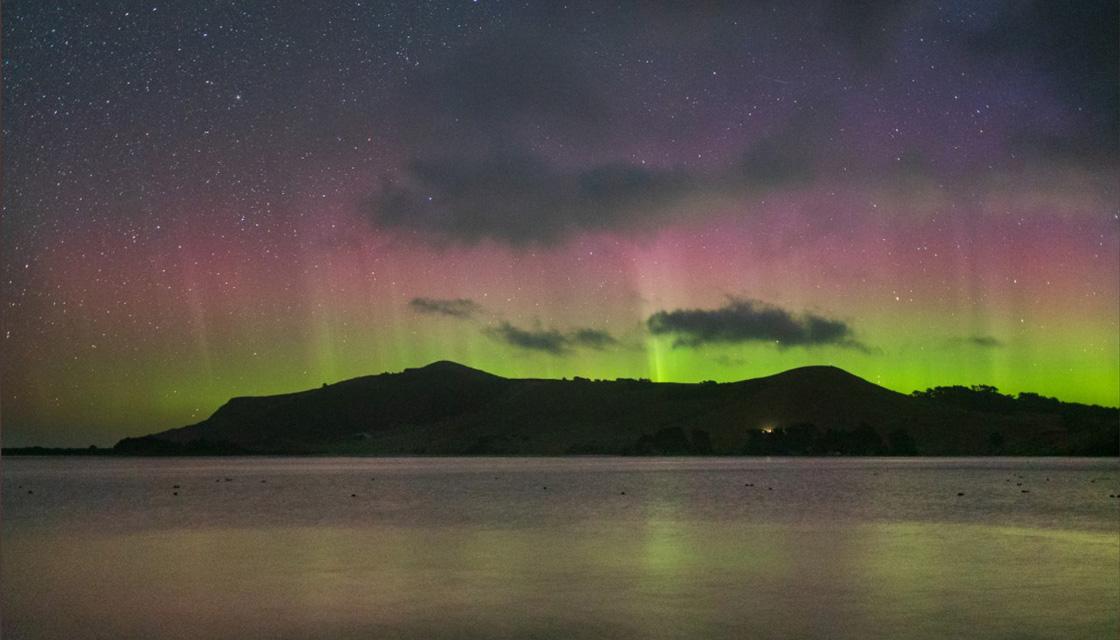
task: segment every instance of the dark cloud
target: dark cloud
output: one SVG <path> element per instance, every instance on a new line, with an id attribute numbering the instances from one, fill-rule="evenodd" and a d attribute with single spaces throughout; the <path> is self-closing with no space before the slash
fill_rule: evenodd
<path id="1" fill-rule="evenodd" d="M 836 106 L 829 101 L 822 100 L 798 108 L 770 132 L 757 138 L 735 164 L 702 172 L 653 168 L 627 163 L 596 164 L 584 169 L 564 169 L 537 154 L 509 149 L 483 157 L 464 155 L 413 161 L 402 179 L 384 186 L 367 206 L 366 213 L 376 227 L 420 232 L 436 239 L 470 243 L 488 239 L 519 246 L 557 243 L 582 232 L 649 229 L 678 219 L 701 207 L 688 205 L 778 188 L 792 188 L 810 181 L 815 174 L 814 153 L 827 142 L 839 116 Z"/>
<path id="2" fill-rule="evenodd" d="M 617 345 L 618 341 L 607 332 L 595 329 L 583 328 L 564 333 L 554 329 L 526 329 L 515 326 L 506 321 L 497 326 L 487 329 L 487 333 L 496 339 L 519 348 L 543 352 L 554 355 L 564 355 L 580 347 L 602 350 Z"/>
<path id="3" fill-rule="evenodd" d="M 597 350 L 601 350 L 618 345 L 618 340 L 606 331 L 594 329 L 584 328 L 573 332 L 568 336 L 570 341 L 581 346 Z"/>
<path id="4" fill-rule="evenodd" d="M 775 306 L 749 299 L 731 298 L 725 306 L 715 309 L 681 309 L 654 313 L 647 320 L 648 329 L 655 335 L 673 335 L 675 347 L 694 347 L 716 343 L 773 342 L 780 347 L 829 345 L 864 350 L 868 349 L 855 339 L 851 327 L 845 322 L 810 313 L 796 314 Z"/>
<path id="5" fill-rule="evenodd" d="M 558 355 L 562 355 L 580 348 L 603 350 L 620 346 L 620 342 L 607 331 L 585 327 L 577 328 L 564 332 L 554 329 L 525 329 L 503 320 L 500 324 L 482 329 L 483 333 L 498 340 L 519 348 Z M 483 306 L 468 298 L 442 299 L 422 297 L 415 297 L 409 303 L 409 307 L 417 313 L 445 316 L 466 321 L 477 321 L 479 316 L 487 312 Z"/>
<path id="6" fill-rule="evenodd" d="M 481 306 L 472 300 L 464 298 L 450 299 L 438 299 L 422 297 L 412 298 L 408 305 L 415 311 L 424 314 L 448 316 L 463 319 L 471 318 L 483 310 Z"/>
<path id="7" fill-rule="evenodd" d="M 819 149 L 821 128 L 811 108 L 796 107 L 791 117 L 777 120 L 775 129 L 744 145 L 741 162 L 705 172 L 649 167 L 626 161 L 599 161 L 589 165 L 555 160 L 550 150 L 562 149 L 562 156 L 597 149 L 624 134 L 666 136 L 662 127 L 635 129 L 633 107 L 621 108 L 617 73 L 587 54 L 576 27 L 530 31 L 507 30 L 480 39 L 471 46 L 418 68 L 404 87 L 399 122 L 413 156 L 366 204 L 363 212 L 375 227 L 421 233 L 429 239 L 471 243 L 487 239 L 515 245 L 553 244 L 578 233 L 652 228 L 672 220 L 697 199 L 716 198 L 761 187 L 783 187 L 805 182 L 813 175 L 813 153 Z M 683 13 L 669 3 L 642 12 L 662 29 L 686 20 L 702 20 L 710 32 L 715 25 L 728 25 L 726 15 L 744 13 L 733 3 L 712 3 L 709 14 L 691 7 Z M 681 51 L 705 46 L 671 27 Z M 613 26 L 622 39 L 634 37 L 631 16 Z M 564 10 L 548 20 L 562 24 L 579 12 Z M 673 125 L 672 139 L 687 134 L 683 121 Z M 776 19 L 757 6 L 748 13 L 757 18 Z M 708 69 L 710 59 L 693 62 Z"/>
<path id="8" fill-rule="evenodd" d="M 1000 340 L 992 336 L 986 335 L 973 335 L 954 339 L 952 342 L 969 346 L 988 349 L 1004 347 L 1004 343 Z"/>
<path id="9" fill-rule="evenodd" d="M 516 327 L 507 322 L 504 322 L 488 331 L 492 336 L 508 344 L 524 349 L 544 352 L 555 355 L 560 355 L 570 351 L 570 345 L 565 335 L 555 330 L 528 330 Z"/>
<path id="10" fill-rule="evenodd" d="M 608 8 L 585 2 L 535 5 L 513 28 L 490 30 L 413 66 L 395 93 L 397 110 L 388 117 L 409 156 L 387 171 L 385 185 L 366 202 L 362 212 L 376 228 L 416 233 L 429 240 L 470 243 L 488 240 L 519 246 L 555 244 L 584 232 L 643 230 L 720 208 L 709 205 L 771 190 L 798 189 L 819 179 L 837 178 L 855 184 L 885 179 L 881 163 L 937 179 L 961 169 L 938 160 L 940 136 L 923 140 L 932 117 L 911 110 L 911 83 L 896 78 L 914 64 L 914 40 L 924 41 L 933 59 L 908 73 L 920 72 L 930 91 L 929 113 L 945 110 L 939 101 L 957 101 L 956 74 L 947 88 L 943 60 L 966 65 L 961 71 L 1013 97 L 1023 90 L 1039 105 L 1038 119 L 1009 120 L 1019 102 L 968 89 L 966 99 L 988 105 L 1006 121 L 1006 133 L 991 145 L 1006 145 L 1009 156 L 1039 165 L 1114 155 L 1119 145 L 1117 103 L 1120 57 L 1116 0 L 1066 3 L 1025 0 L 958 6 L 908 0 L 835 0 L 677 3 L 662 1 L 617 3 Z M 709 137 L 716 123 L 735 125 L 718 145 L 741 144 L 739 157 L 700 171 L 686 164 Z M 645 152 L 680 162 L 672 170 L 633 163 L 629 140 L 641 140 Z M 869 131 L 868 120 L 890 120 L 909 133 L 904 148 Z M 744 126 L 744 104 L 771 104 L 757 125 Z M 1044 117 L 1055 99 L 1078 107 L 1061 117 Z M 589 11 L 597 17 L 591 31 L 582 17 Z M 661 54 L 643 53 L 654 38 Z M 673 92 L 664 88 L 668 77 L 677 81 Z M 921 166 L 905 162 L 920 154 Z"/>
<path id="11" fill-rule="evenodd" d="M 481 160 L 462 158 L 413 162 L 406 182 L 385 187 L 368 209 L 373 223 L 379 227 L 418 231 L 440 238 L 469 242 L 492 239 L 516 245 L 551 243 L 578 231 L 607 230 L 644 226 L 666 218 L 673 206 L 698 189 L 697 179 L 682 172 L 656 170 L 630 165 L 602 165 L 580 171 L 564 171 L 533 155 L 494 156 Z"/>

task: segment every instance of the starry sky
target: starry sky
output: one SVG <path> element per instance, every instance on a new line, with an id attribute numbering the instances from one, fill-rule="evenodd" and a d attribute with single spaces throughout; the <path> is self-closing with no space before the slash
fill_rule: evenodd
<path id="1" fill-rule="evenodd" d="M 645 377 L 661 381 L 736 380 L 810 364 L 833 364 L 900 392 L 947 384 L 985 384 L 1100 404 L 1120 404 L 1120 195 L 1118 191 L 1118 14 L 1116 1 L 646 1 L 244 2 L 61 2 L 3 1 L 2 206 L 3 348 L 0 387 L 4 444 L 99 445 L 200 420 L 231 396 L 286 392 L 446 358 L 508 376 Z"/>

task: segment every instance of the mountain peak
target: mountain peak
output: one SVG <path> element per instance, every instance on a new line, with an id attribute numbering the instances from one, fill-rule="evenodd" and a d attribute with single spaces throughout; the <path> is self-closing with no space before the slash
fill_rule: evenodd
<path id="1" fill-rule="evenodd" d="M 490 373 L 477 369 L 449 360 L 438 360 L 422 367 L 406 369 L 405 372 L 418 372 L 444 374 L 469 375 L 483 375 L 489 377 L 498 377 Z"/>
<path id="2" fill-rule="evenodd" d="M 775 375 L 795 377 L 810 376 L 825 378 L 852 378 L 863 379 L 848 371 L 833 365 L 808 365 L 790 369 Z"/>
<path id="3" fill-rule="evenodd" d="M 841 368 L 830 365 L 811 365 L 792 369 L 756 380 L 779 381 L 784 384 L 791 384 L 837 390 L 850 390 L 855 387 L 863 387 L 872 388 L 892 395 L 896 393 Z"/>

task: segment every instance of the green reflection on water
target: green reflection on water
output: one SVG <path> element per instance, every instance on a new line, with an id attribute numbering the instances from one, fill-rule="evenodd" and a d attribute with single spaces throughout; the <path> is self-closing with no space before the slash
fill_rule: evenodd
<path id="1" fill-rule="evenodd" d="M 12 532 L 5 537 L 2 571 L 5 629 L 35 626 L 46 637 L 82 637 L 90 631 L 116 637 L 365 637 L 378 633 L 402 637 L 840 637 L 1116 637 L 1120 544 L 1114 534 L 930 523 L 808 524 L 688 521 L 684 504 L 653 499 L 628 526 L 576 523 L 561 528 L 387 527 L 207 528 L 113 535 Z"/>

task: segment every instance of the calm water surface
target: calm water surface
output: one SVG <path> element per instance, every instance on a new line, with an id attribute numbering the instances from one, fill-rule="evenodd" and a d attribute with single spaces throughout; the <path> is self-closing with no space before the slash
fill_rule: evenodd
<path id="1" fill-rule="evenodd" d="M 1116 460 L 1026 459 L 143 459 L 3 459 L 0 557 L 0 629 L 6 638 L 1114 638 L 1120 636 L 1120 498 L 1120 463 Z"/>

